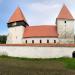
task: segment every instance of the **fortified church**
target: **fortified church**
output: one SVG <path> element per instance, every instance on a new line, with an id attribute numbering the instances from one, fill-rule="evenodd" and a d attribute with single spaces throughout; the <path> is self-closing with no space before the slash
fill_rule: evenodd
<path id="1" fill-rule="evenodd" d="M 47 43 L 45 44 L 50 43 L 55 44 L 59 43 L 60 44 L 73 44 L 74 42 L 74 19 L 67 7 L 64 5 L 63 6 L 59 14 L 56 19 L 56 24 L 54 25 L 45 25 L 39 26 L 41 25 L 35 26 L 31 26 L 27 23 L 26 19 L 23 14 L 20 8 L 18 7 L 10 18 L 7 24 L 8 24 L 8 28 L 9 32 L 7 39 L 7 42 L 5 43 L 10 44 L 38 44 Z"/>

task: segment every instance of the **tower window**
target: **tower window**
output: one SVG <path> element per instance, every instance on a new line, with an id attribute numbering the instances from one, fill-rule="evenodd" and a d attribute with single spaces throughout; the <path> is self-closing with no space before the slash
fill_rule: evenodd
<path id="1" fill-rule="evenodd" d="M 47 43 L 49 43 L 49 40 L 47 40 Z"/>
<path id="2" fill-rule="evenodd" d="M 66 21 L 63 22 L 66 23 Z"/>
<path id="3" fill-rule="evenodd" d="M 40 42 L 41 43 L 42 43 L 41 39 Z"/>
<path id="4" fill-rule="evenodd" d="M 27 45 L 27 40 L 25 41 L 26 43 Z"/>
<path id="5" fill-rule="evenodd" d="M 16 38 L 17 40 L 17 35 Z"/>
<path id="6" fill-rule="evenodd" d="M 54 40 L 54 43 L 56 43 L 56 40 Z"/>
<path id="7" fill-rule="evenodd" d="M 15 24 L 16 26 L 16 22 L 15 22 L 11 24 L 14 26 Z"/>
<path id="8" fill-rule="evenodd" d="M 34 43 L 34 40 L 32 40 L 32 43 Z"/>

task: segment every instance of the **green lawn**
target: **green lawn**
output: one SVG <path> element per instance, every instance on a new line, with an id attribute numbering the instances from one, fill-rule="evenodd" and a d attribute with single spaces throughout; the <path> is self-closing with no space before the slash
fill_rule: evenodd
<path id="1" fill-rule="evenodd" d="M 18 58 L 3 56 L 1 56 L 0 59 L 0 75 L 75 75 L 75 59 L 73 58 L 65 58 L 51 59 L 34 59 L 22 58 Z"/>

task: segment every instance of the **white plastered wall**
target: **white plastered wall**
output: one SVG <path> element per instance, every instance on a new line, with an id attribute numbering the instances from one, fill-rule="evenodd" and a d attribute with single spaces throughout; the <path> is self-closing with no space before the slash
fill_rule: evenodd
<path id="1" fill-rule="evenodd" d="M 63 19 L 65 20 L 60 19 L 60 21 L 58 18 L 57 23 L 57 29 L 59 36 L 60 42 L 67 43 L 74 43 L 74 22 L 75 24 L 74 20 L 69 20 Z M 66 20 L 66 24 L 65 22 Z M 63 40 L 63 41 L 62 42 L 62 40 Z"/>
<path id="2" fill-rule="evenodd" d="M 75 47 L 37 47 L 23 46 L 0 46 L 0 55 L 7 53 L 6 54 L 6 55 L 15 57 L 19 57 L 30 58 L 54 58 L 67 57 L 72 57 L 73 50 L 74 51 L 75 51 Z"/>
<path id="3" fill-rule="evenodd" d="M 23 43 L 23 39 L 24 27 L 22 26 L 18 26 L 14 27 L 11 27 L 7 30 L 9 30 L 8 38 L 7 36 L 7 42 L 5 43 L 10 44 L 19 44 Z"/>
<path id="4" fill-rule="evenodd" d="M 43 38 L 39 37 L 41 38 L 23 38 L 23 44 L 24 42 L 25 44 L 27 39 L 27 43 L 32 43 L 32 40 L 34 40 L 35 45 L 36 43 L 40 43 L 40 39 L 42 42 L 43 43 L 47 43 L 47 40 L 49 40 L 49 43 L 54 43 L 54 40 L 56 40 L 56 43 L 59 43 L 59 39 L 57 38 Z"/>

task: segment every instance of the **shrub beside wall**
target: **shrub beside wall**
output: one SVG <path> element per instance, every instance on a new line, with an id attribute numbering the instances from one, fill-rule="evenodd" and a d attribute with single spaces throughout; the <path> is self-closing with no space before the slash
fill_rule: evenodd
<path id="1" fill-rule="evenodd" d="M 6 44 L 7 36 L 5 35 L 0 35 L 0 44 Z"/>

